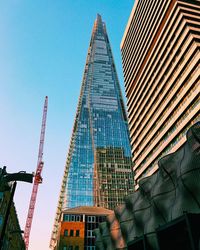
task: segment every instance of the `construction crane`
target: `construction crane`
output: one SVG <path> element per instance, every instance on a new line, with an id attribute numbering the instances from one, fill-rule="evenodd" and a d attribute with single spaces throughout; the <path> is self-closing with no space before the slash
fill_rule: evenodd
<path id="1" fill-rule="evenodd" d="M 34 181 L 31 198 L 30 201 L 28 213 L 24 234 L 24 239 L 26 247 L 26 250 L 28 250 L 29 244 L 29 240 L 31 228 L 33 217 L 36 200 L 38 189 L 39 184 L 43 183 L 42 182 L 42 178 L 41 175 L 43 167 L 43 163 L 44 164 L 42 160 L 43 156 L 43 150 L 45 134 L 46 122 L 47 112 L 48 102 L 48 98 L 46 95 L 45 100 L 43 112 L 42 123 L 40 138 L 39 149 L 38 157 L 37 166 L 36 172 L 34 177 Z"/>

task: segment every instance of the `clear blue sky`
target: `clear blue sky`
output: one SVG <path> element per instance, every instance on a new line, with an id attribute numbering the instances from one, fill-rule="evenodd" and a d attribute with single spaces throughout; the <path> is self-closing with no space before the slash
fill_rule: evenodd
<path id="1" fill-rule="evenodd" d="M 62 177 L 77 104 L 79 95 L 82 77 L 93 24 L 97 13 L 101 14 L 103 19 L 106 23 L 109 37 L 123 93 L 124 91 L 120 51 L 119 47 L 123 33 L 133 6 L 134 0 L 34 0 L 0 0 L 0 115 L 1 119 L 0 126 L 0 167 L 6 164 L 8 173 L 23 170 L 30 172 L 36 171 L 36 167 L 43 106 L 45 96 L 48 95 L 49 99 L 46 139 L 44 149 L 44 157 L 43 184 L 39 186 L 39 189 L 30 239 L 30 250 L 44 250 L 48 249 L 51 232 L 55 214 Z M 21 227 L 24 229 L 32 188 L 30 184 L 18 182 L 15 200 Z"/>

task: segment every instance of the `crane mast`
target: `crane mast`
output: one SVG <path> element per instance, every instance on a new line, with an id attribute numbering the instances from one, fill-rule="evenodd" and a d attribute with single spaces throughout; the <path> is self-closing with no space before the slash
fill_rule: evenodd
<path id="1" fill-rule="evenodd" d="M 43 112 L 42 123 L 40 138 L 39 149 L 38 157 L 37 166 L 36 172 L 34 178 L 34 182 L 31 197 L 29 207 L 28 214 L 25 227 L 24 235 L 24 239 L 26 247 L 26 250 L 28 250 L 29 244 L 29 240 L 31 228 L 33 217 L 36 200 L 38 189 L 39 184 L 43 183 L 42 182 L 42 178 L 41 175 L 43 167 L 43 160 L 42 162 L 43 154 L 44 141 L 45 135 L 46 122 L 47 112 L 48 102 L 48 98 L 46 95 L 45 100 Z"/>

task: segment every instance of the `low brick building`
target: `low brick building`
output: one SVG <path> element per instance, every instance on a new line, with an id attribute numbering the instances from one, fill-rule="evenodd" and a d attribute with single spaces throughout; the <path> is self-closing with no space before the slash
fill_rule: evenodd
<path id="1" fill-rule="evenodd" d="M 98 207 L 94 207 L 82 206 L 63 211 L 62 216 L 60 223 L 60 233 L 56 250 L 91 250 L 95 249 L 95 237 L 92 231 L 97 228 L 100 223 L 105 221 L 107 215 L 111 214 L 112 211 L 104 208 Z"/>

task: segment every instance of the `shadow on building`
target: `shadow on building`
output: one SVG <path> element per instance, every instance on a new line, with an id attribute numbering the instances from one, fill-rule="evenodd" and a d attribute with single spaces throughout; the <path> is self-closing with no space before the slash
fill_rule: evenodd
<path id="1" fill-rule="evenodd" d="M 17 213 L 16 211 L 14 202 L 12 202 L 10 209 L 8 221 L 3 239 L 2 240 L 2 246 L 1 250 L 25 250 L 25 245 L 21 230 L 18 219 Z M 1 192 L 0 193 L 0 236 L 2 233 L 3 221 L 4 221 L 11 194 L 11 192 L 9 187 L 8 185 L 8 190 Z"/>
<path id="2" fill-rule="evenodd" d="M 96 246 L 98 250 L 109 249 L 148 250 L 198 250 L 200 246 L 200 152 L 200 122 L 196 122 L 187 132 L 186 136 L 187 140 L 177 151 L 162 158 L 158 161 L 159 168 L 157 172 L 150 176 L 140 180 L 138 190 L 132 194 L 127 196 L 123 205 L 116 208 L 113 214 L 108 216 L 106 222 L 101 224 L 99 228 L 95 230 L 96 240 Z"/>

